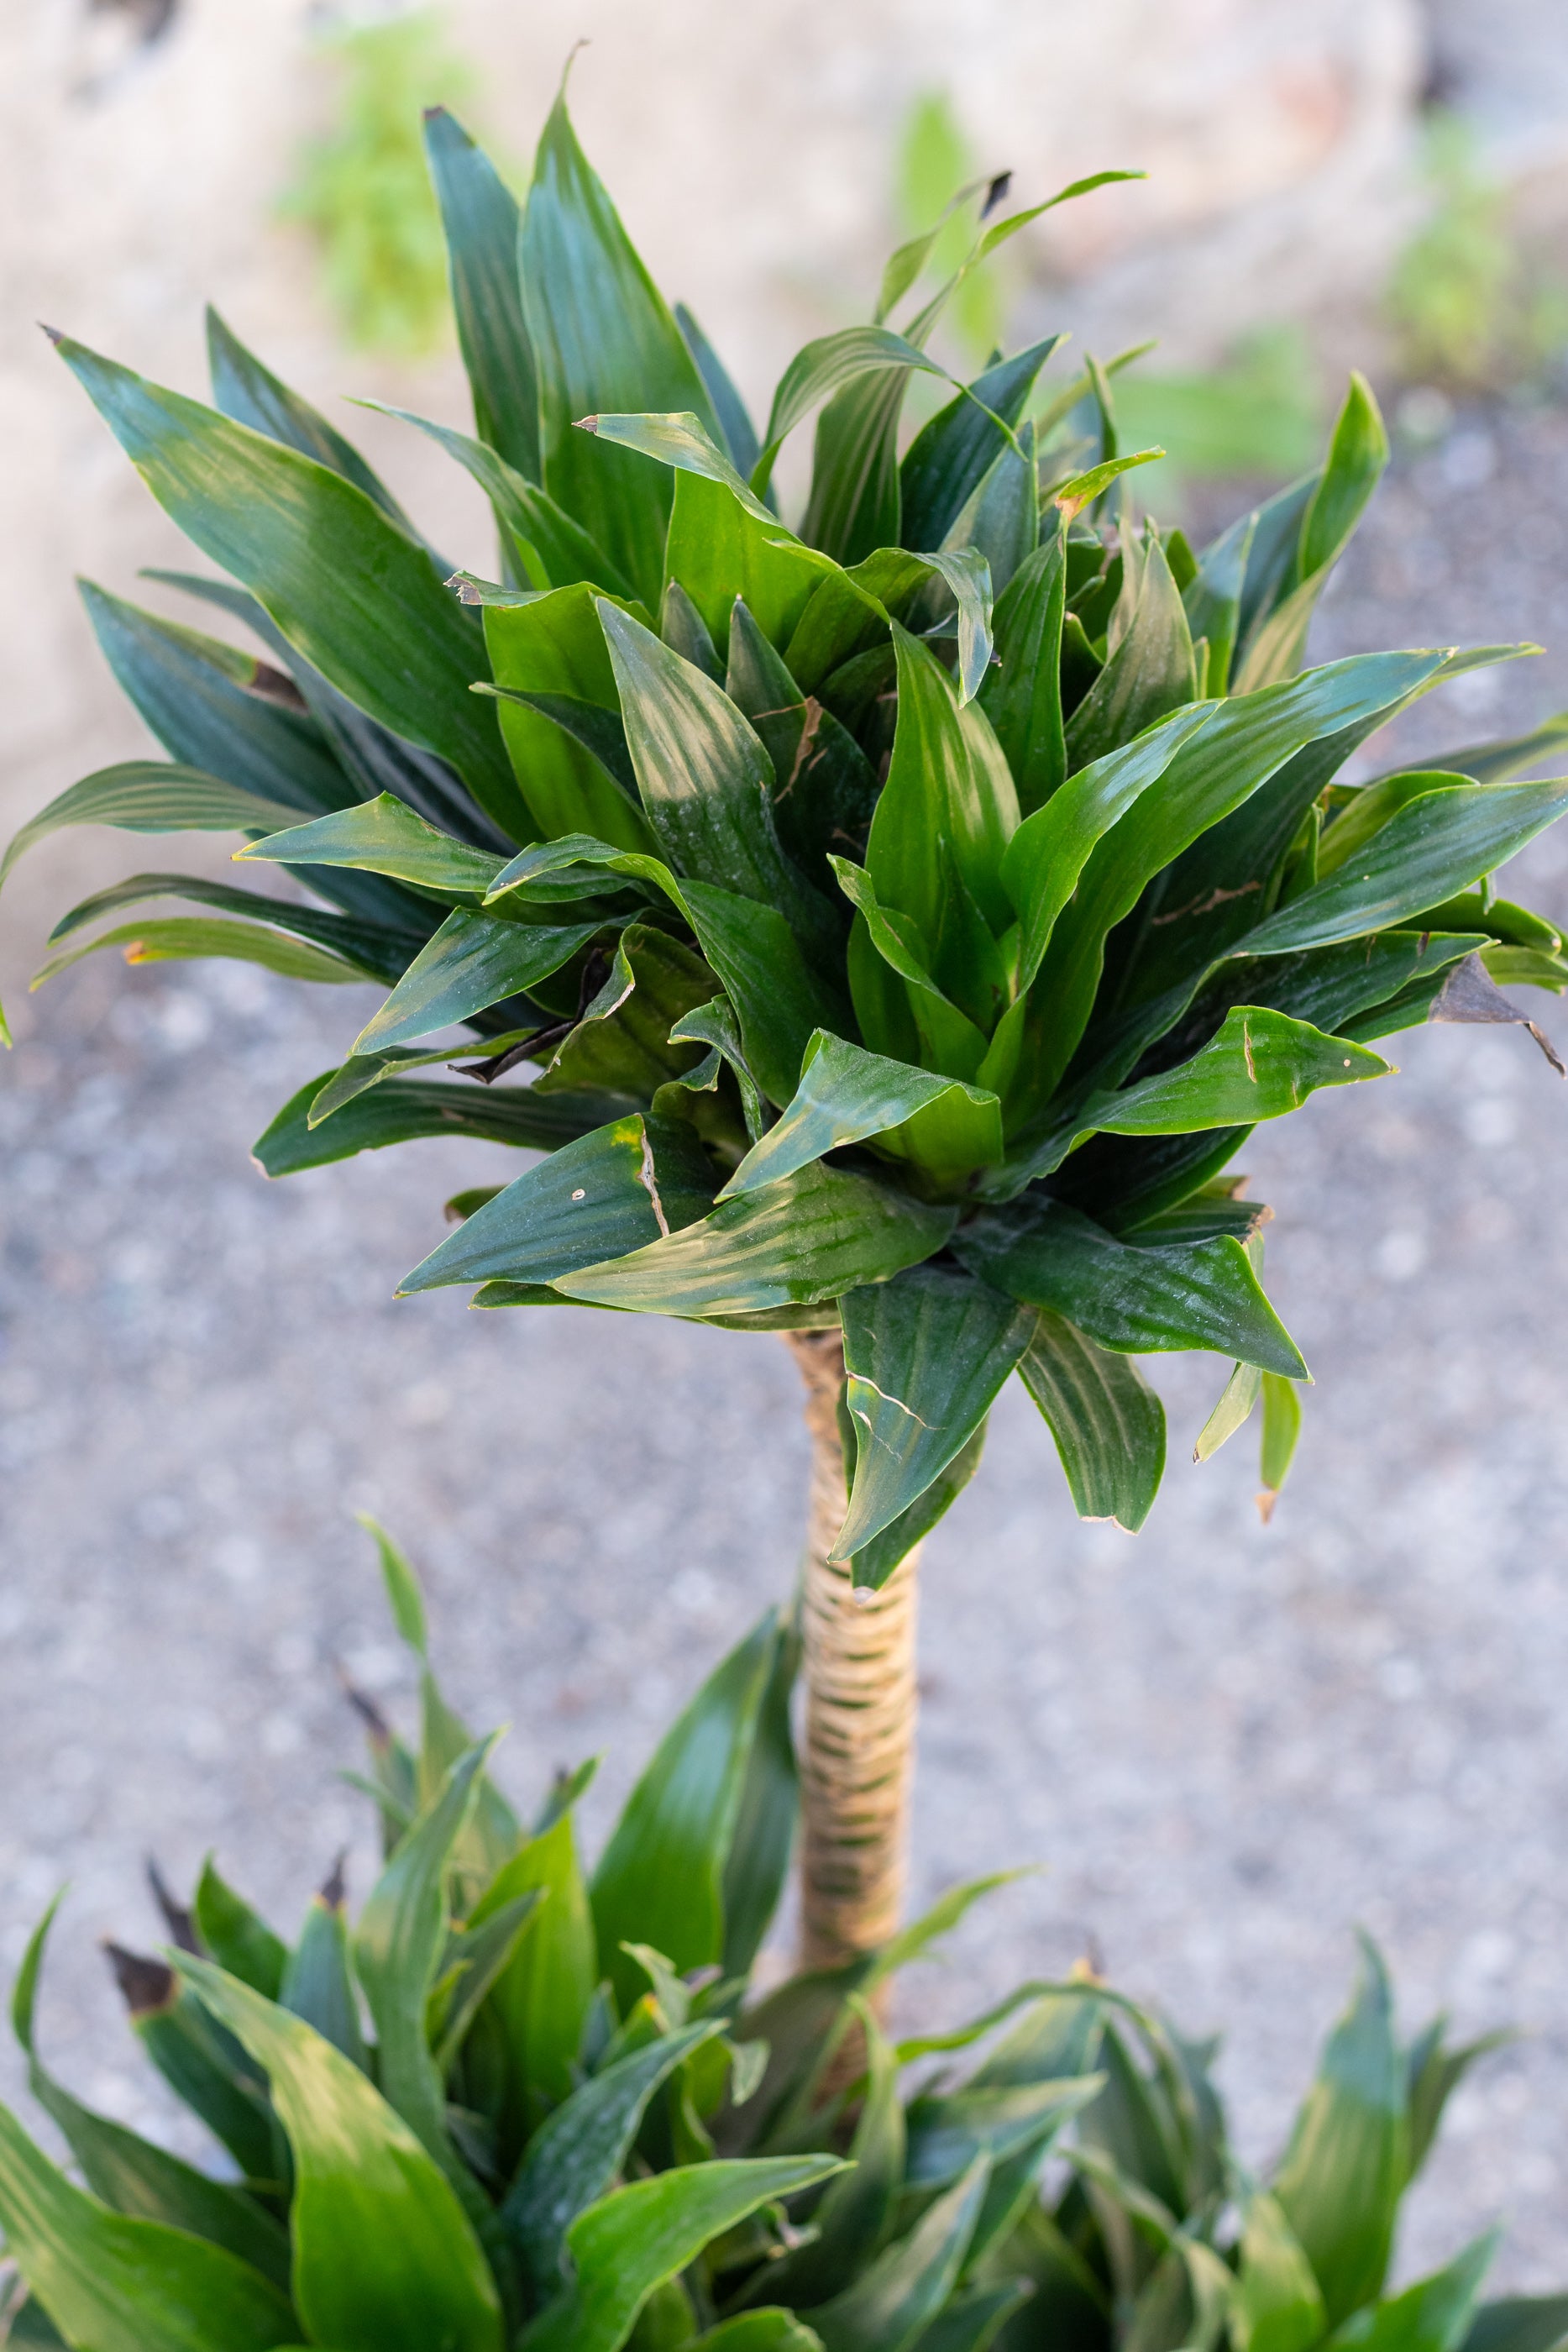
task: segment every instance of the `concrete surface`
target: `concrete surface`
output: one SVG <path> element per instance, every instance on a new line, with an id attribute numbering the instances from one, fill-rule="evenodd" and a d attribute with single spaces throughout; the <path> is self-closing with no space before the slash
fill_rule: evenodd
<path id="1" fill-rule="evenodd" d="M 790 1577 L 806 1470 L 790 1366 L 778 1343 L 570 1311 L 473 1316 L 455 1293 L 393 1304 L 394 1280 L 431 1245 L 446 1193 L 516 1167 L 486 1146 L 423 1144 L 269 1187 L 246 1156 L 272 1108 L 339 1054 L 370 999 L 289 990 L 235 966 L 125 972 L 104 961 L 16 1005 L 24 1041 L 1 1074 L 0 1632 L 0 1958 L 9 1966 L 54 1887 L 73 1881 L 42 2003 L 43 2047 L 85 2096 L 162 2130 L 168 2113 L 136 2066 L 94 1938 L 155 1939 L 138 1873 L 149 1848 L 184 1884 L 206 1850 L 286 1924 L 346 1840 L 358 1893 L 371 1867 L 362 1804 L 334 1779 L 358 1754 L 334 1660 L 397 1706 L 411 1688 L 351 1508 L 378 1511 L 423 1565 L 449 1689 L 476 1724 L 511 1721 L 502 1776 L 526 1798 L 557 1762 L 610 1750 L 588 1817 L 594 1841 L 675 1703 Z M 1168 1486 L 1139 1539 L 1074 1522 L 1044 1427 L 1016 1388 L 998 1407 L 988 1464 L 927 1550 L 916 1875 L 923 1898 L 983 1868 L 1044 1865 L 975 1915 L 949 1967 L 908 1979 L 904 2013 L 948 2020 L 1094 1943 L 1116 1978 L 1228 2039 L 1225 2075 L 1251 2157 L 1276 2147 L 1349 1976 L 1355 1920 L 1385 1940 L 1413 2026 L 1441 2003 L 1466 2031 L 1511 2020 L 1530 2036 L 1463 2092 L 1402 2256 L 1414 2268 L 1501 2213 L 1514 2224 L 1499 2281 L 1539 2287 L 1568 2281 L 1567 1597 L 1567 1091 L 1519 1033 L 1437 1030 L 1399 1040 L 1400 1077 L 1324 1097 L 1249 1149 L 1257 1193 L 1272 1203 L 1270 1285 L 1318 1375 L 1295 1475 L 1269 1531 L 1252 1510 L 1256 1457 L 1245 1435 L 1200 1472 L 1186 1457 L 1225 1367 L 1192 1357 L 1156 1369 L 1173 1419 Z M 1412 754 L 1476 739 L 1568 701 L 1568 415 L 1500 412 L 1461 417 L 1442 447 L 1399 471 L 1322 619 L 1319 650 L 1538 634 L 1557 651 L 1446 691 L 1406 724 Z M 1525 896 L 1568 914 L 1568 845 L 1533 850 Z M 35 889 L 9 908 L 9 960 L 42 939 Z"/>

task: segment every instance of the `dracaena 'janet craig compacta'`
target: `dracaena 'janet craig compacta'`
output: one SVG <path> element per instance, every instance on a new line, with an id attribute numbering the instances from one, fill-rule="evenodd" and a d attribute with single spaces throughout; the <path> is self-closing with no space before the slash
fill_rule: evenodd
<path id="1" fill-rule="evenodd" d="M 1568 782 L 1519 782 L 1562 730 L 1353 786 L 1337 779 L 1370 737 L 1445 678 L 1520 649 L 1383 651 L 1302 668 L 1311 614 L 1387 457 L 1373 396 L 1354 379 L 1322 465 L 1197 551 L 1131 509 L 1107 371 L 1047 374 L 1056 336 L 954 383 L 927 348 L 955 278 L 894 329 L 927 264 L 930 236 L 893 257 L 873 321 L 809 343 L 783 374 L 762 440 L 696 321 L 665 307 L 557 103 L 524 208 L 448 115 L 428 125 L 476 431 L 416 419 L 488 494 L 499 534 L 498 582 L 452 569 L 347 440 L 213 320 L 214 407 L 162 389 L 66 338 L 58 348 L 162 504 L 221 573 L 157 575 L 250 625 L 257 656 L 86 585 L 91 620 L 115 672 L 171 757 L 110 768 L 67 791 L 13 845 L 69 823 L 243 834 L 245 883 L 141 873 L 67 914 L 48 971 L 115 941 L 138 960 L 227 953 L 316 982 L 381 982 L 391 992 L 342 1060 L 284 1106 L 256 1148 L 274 1175 L 415 1137 L 458 1132 L 549 1153 L 505 1188 L 460 1198 L 463 1221 L 402 1286 L 472 1285 L 484 1307 L 573 1303 L 766 1330 L 842 1332 L 848 1507 L 831 1550 L 862 1591 L 880 1588 L 973 1471 L 991 1401 L 1016 1370 L 1051 1426 L 1080 1511 L 1140 1524 L 1164 1466 L 1164 1416 L 1132 1358 L 1197 1348 L 1235 1361 L 1207 1447 L 1265 1402 L 1265 1454 L 1283 1465 L 1307 1367 L 1260 1286 L 1261 1211 L 1223 1172 L 1255 1123 L 1389 1071 L 1377 1043 L 1427 1017 L 1517 1018 L 1498 982 L 1568 981 L 1554 930 L 1493 891 L 1491 874 L 1563 811 Z M 806 512 L 791 530 L 770 486 L 780 444 L 816 415 Z M 900 415 L 917 373 L 951 393 L 900 455 Z M 426 1077 L 463 1025 L 478 1058 L 458 1076 Z M 1044 208 L 979 226 L 967 269 Z M 271 864 L 311 898 L 246 887 Z M 129 916 L 139 902 L 172 898 L 195 912 Z"/>

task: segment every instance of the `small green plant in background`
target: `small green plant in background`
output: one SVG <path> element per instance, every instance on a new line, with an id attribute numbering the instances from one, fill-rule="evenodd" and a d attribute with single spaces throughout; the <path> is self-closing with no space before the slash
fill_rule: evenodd
<path id="1" fill-rule="evenodd" d="M 1242 478 L 1272 485 L 1302 473 L 1312 465 L 1325 421 L 1322 391 L 1305 331 L 1294 323 L 1279 323 L 1243 338 L 1220 364 L 1207 372 L 1129 372 L 1118 382 L 1116 402 L 1121 425 L 1131 446 L 1157 443 L 1168 453 L 1162 486 L 1166 501 L 1179 506 L 1183 481 Z"/>
<path id="2" fill-rule="evenodd" d="M 321 288 L 348 342 L 400 357 L 420 357 L 442 338 L 448 318 L 446 257 L 441 218 L 424 156 L 421 115 L 430 104 L 457 104 L 468 97 L 473 75 L 446 42 L 440 11 L 424 9 L 392 20 L 328 34 L 315 46 L 332 68 L 340 89 L 335 126 L 302 148 L 293 181 L 279 202 L 281 217 L 304 225 L 318 244 Z"/>
<path id="3" fill-rule="evenodd" d="M 1548 274 L 1529 253 L 1512 219 L 1506 192 L 1486 177 L 1471 127 L 1452 114 L 1437 112 L 1428 124 L 1425 160 L 1431 207 L 1395 267 L 1385 298 L 1400 372 L 1407 378 L 1469 391 L 1501 389 L 1532 381 L 1568 344 L 1568 285 Z"/>

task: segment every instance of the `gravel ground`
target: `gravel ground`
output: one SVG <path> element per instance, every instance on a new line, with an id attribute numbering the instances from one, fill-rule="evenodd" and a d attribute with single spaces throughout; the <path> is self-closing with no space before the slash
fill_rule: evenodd
<path id="1" fill-rule="evenodd" d="M 806 1474 L 790 1364 L 778 1343 L 587 1314 L 469 1316 L 457 1295 L 392 1303 L 392 1281 L 432 1244 L 443 1196 L 496 1171 L 486 1147 L 423 1144 L 272 1188 L 246 1159 L 265 1116 L 360 1025 L 358 996 L 304 995 L 235 967 L 126 973 L 88 966 L 35 1002 L 0 1096 L 0 1446 L 5 1706 L 0 1717 L 0 1940 L 7 1965 L 59 1881 L 73 1881 L 41 2012 L 47 2053 L 93 2101 L 160 2131 L 169 2115 L 132 2062 L 94 1938 L 156 1935 L 138 1874 L 149 1847 L 183 1882 L 207 1850 L 287 1921 L 344 1842 L 361 1891 L 371 1862 L 360 1802 L 335 1777 L 358 1756 L 332 1665 L 405 1705 L 411 1678 L 389 1636 L 356 1507 L 382 1514 L 424 1568 L 447 1684 L 472 1720 L 511 1722 L 502 1775 L 525 1794 L 559 1761 L 610 1749 L 588 1816 L 595 1838 L 675 1702 L 789 1577 Z M 1275 1202 L 1270 1285 L 1318 1375 L 1294 1479 L 1270 1530 L 1258 1525 L 1248 1439 L 1198 1472 L 1185 1458 L 1223 1372 L 1206 1358 L 1161 1366 L 1175 1466 L 1140 1539 L 1074 1522 L 1047 1434 L 1020 1391 L 1003 1398 L 982 1475 L 927 1549 L 916 1877 L 922 1897 L 983 1868 L 1042 1864 L 973 1916 L 948 1966 L 905 1983 L 907 2015 L 948 2018 L 1094 1944 L 1119 1979 L 1228 2037 L 1224 2073 L 1245 2148 L 1260 2161 L 1279 2141 L 1351 1970 L 1355 1921 L 1385 1941 L 1413 2023 L 1440 2004 L 1468 2031 L 1515 2021 L 1528 2035 L 1461 2093 L 1401 2252 L 1411 2270 L 1500 2215 L 1512 2221 L 1500 2283 L 1560 2285 L 1568 2267 L 1568 1992 L 1565 1989 L 1568 1601 L 1560 1541 L 1568 1480 L 1568 1247 L 1558 1206 L 1568 1150 L 1568 1096 L 1520 1032 L 1431 1030 L 1398 1041 L 1399 1078 L 1324 1097 L 1249 1150 L 1257 1193 Z M 1452 688 L 1406 723 L 1413 752 L 1503 730 L 1568 699 L 1568 417 L 1502 411 L 1461 419 L 1440 449 L 1401 467 L 1323 617 L 1319 650 L 1534 634 L 1558 653 Z M 1542 845 L 1530 858 L 1537 903 L 1568 913 L 1568 856 Z"/>

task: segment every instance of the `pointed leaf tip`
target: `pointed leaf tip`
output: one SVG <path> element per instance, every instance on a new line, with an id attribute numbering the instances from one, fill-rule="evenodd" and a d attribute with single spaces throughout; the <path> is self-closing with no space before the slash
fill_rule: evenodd
<path id="1" fill-rule="evenodd" d="M 38 321 L 39 328 L 53 345 L 58 346 L 64 339 L 63 331 L 56 329 L 45 322 Z"/>
<path id="2" fill-rule="evenodd" d="M 591 434 L 597 434 L 599 427 L 599 418 L 597 415 L 592 415 L 574 421 L 575 429 L 580 429 Z"/>

